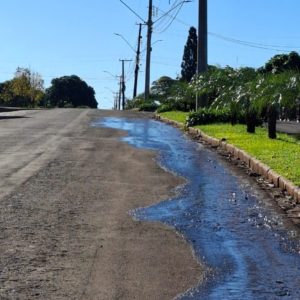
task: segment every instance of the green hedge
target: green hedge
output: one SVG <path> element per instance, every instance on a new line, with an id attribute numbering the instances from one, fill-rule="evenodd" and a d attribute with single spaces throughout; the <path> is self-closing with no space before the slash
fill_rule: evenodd
<path id="1" fill-rule="evenodd" d="M 204 109 L 199 109 L 198 111 L 190 113 L 187 117 L 186 124 L 188 126 L 202 125 L 214 123 L 226 123 L 231 122 L 231 113 L 230 109 L 212 109 L 202 108 Z"/>
<path id="2" fill-rule="evenodd" d="M 158 106 L 156 103 L 152 102 L 143 102 L 145 103 L 141 103 L 138 107 L 139 111 L 145 111 L 152 112 L 157 111 L 155 110 L 159 107 Z"/>

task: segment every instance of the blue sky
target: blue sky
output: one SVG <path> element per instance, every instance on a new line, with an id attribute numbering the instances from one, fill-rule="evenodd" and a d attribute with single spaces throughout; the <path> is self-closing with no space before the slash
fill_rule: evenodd
<path id="1" fill-rule="evenodd" d="M 110 108 L 114 105 L 112 91 L 118 91 L 117 81 L 110 75 L 103 71 L 107 71 L 114 75 L 120 75 L 121 71 L 120 59 L 134 59 L 135 52 L 119 37 L 113 33 L 121 33 L 135 49 L 136 48 L 138 27 L 135 23 L 141 21 L 118 0 L 105 1 L 93 0 L 0 0 L 0 35 L 1 39 L 0 56 L 0 82 L 11 79 L 17 67 L 28 67 L 41 74 L 45 81 L 45 87 L 49 86 L 52 78 L 56 77 L 75 74 L 79 76 L 95 89 L 100 108 Z M 210 33 L 208 43 L 208 55 L 209 63 L 223 66 L 228 65 L 235 67 L 248 66 L 259 67 L 275 54 L 292 51 L 300 51 L 300 39 L 299 22 L 300 0 L 208 0 L 209 13 L 208 29 Z M 197 14 L 198 0 L 193 1 L 184 5 L 169 28 L 165 30 L 171 18 L 167 17 L 154 26 L 152 59 L 151 82 L 163 75 L 174 77 L 180 73 L 180 67 L 184 46 L 190 26 L 197 26 Z M 147 8 L 148 0 L 123 0 L 143 18 L 147 19 Z M 157 17 L 170 9 L 177 0 L 153 0 Z M 131 98 L 133 89 L 133 63 L 126 63 L 127 96 Z M 144 86 L 145 52 L 143 52 L 138 89 L 142 93 Z M 143 29 L 143 50 L 146 43 L 146 28 Z M 238 40 L 255 43 L 247 46 L 240 44 Z"/>

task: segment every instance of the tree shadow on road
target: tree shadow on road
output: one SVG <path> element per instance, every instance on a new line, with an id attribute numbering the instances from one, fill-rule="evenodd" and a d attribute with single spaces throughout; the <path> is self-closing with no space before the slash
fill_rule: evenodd
<path id="1" fill-rule="evenodd" d="M 12 119 L 16 119 L 27 118 L 29 117 L 23 116 L 1 116 L 0 114 L 0 120 Z"/>

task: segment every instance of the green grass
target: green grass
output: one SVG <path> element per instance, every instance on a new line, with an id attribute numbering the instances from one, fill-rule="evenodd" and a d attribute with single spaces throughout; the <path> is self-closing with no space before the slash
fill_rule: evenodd
<path id="1" fill-rule="evenodd" d="M 247 134 L 245 125 L 237 125 L 233 126 L 229 124 L 214 124 L 210 125 L 195 126 L 210 136 L 220 139 L 224 138 L 227 142 L 236 146 L 268 165 L 275 171 L 293 182 L 300 187 L 300 145 L 297 140 L 285 134 L 278 134 L 277 139 L 273 140 L 267 137 L 267 130 L 264 128 L 256 128 L 256 134 Z"/>
<path id="2" fill-rule="evenodd" d="M 228 143 L 232 144 L 245 151 L 252 156 L 258 159 L 270 167 L 276 172 L 291 181 L 298 186 L 300 186 L 300 142 L 290 136 L 283 134 L 277 134 L 277 139 L 273 140 L 268 138 L 266 128 L 256 128 L 256 134 L 247 134 L 245 125 L 237 125 L 233 126 L 230 124 L 213 124 L 209 125 L 195 126 L 210 136 L 220 139 L 225 139 Z M 163 117 L 183 123 L 184 123 L 188 113 L 184 112 L 172 111 L 174 112 L 166 112 L 159 114 Z"/>
<path id="3" fill-rule="evenodd" d="M 186 116 L 190 113 L 187 112 L 175 111 L 168 111 L 170 112 L 165 112 L 158 114 L 161 116 L 165 118 L 179 122 L 184 124 L 186 120 Z"/>

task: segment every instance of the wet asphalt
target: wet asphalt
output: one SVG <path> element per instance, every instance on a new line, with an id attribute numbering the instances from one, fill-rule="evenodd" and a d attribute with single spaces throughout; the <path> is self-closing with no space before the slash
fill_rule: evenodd
<path id="1" fill-rule="evenodd" d="M 247 178 L 228 166 L 216 153 L 191 140 L 180 131 L 172 127 L 154 120 L 144 119 L 105 118 L 99 125 L 128 131 L 128 136 L 122 139 L 135 147 L 149 149 L 158 151 L 157 162 L 161 167 L 186 179 L 186 184 L 177 188 L 177 196 L 149 207 L 138 208 L 130 212 L 133 218 L 147 222 L 161 222 L 170 226 L 183 235 L 192 246 L 197 258 L 206 264 L 207 270 L 205 283 L 181 295 L 179 299 L 300 299 L 300 253 L 299 230 L 289 222 L 270 198 Z"/>

